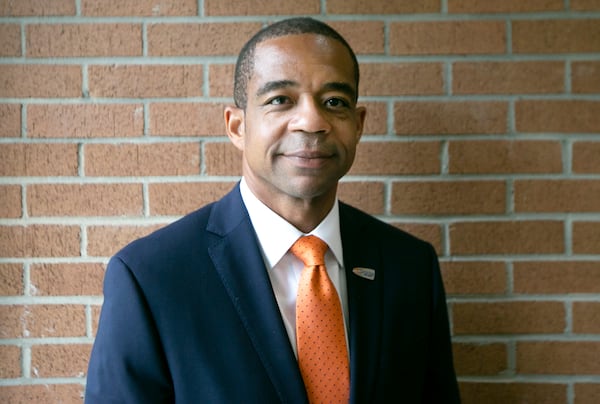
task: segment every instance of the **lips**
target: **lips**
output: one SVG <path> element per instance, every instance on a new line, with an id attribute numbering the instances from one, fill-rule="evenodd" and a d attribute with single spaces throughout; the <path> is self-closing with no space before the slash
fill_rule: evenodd
<path id="1" fill-rule="evenodd" d="M 284 152 L 283 156 L 293 162 L 297 166 L 303 168 L 320 168 L 330 160 L 334 155 L 330 153 L 322 151 L 306 150 L 299 150 L 291 152 L 285 153 Z"/>

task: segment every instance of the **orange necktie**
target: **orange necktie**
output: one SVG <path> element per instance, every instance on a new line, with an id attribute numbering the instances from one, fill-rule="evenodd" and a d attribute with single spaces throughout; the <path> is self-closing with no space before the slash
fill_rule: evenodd
<path id="1" fill-rule="evenodd" d="M 301 274 L 297 295 L 296 310 L 296 324 L 298 359 L 300 369 L 306 388 L 309 400 L 311 404 L 332 403 L 349 403 L 349 365 L 344 326 L 340 301 L 337 292 L 326 271 L 324 256 L 328 248 L 327 243 L 315 236 L 311 235 L 299 238 L 291 248 L 291 252 L 301 260 L 305 266 Z"/>

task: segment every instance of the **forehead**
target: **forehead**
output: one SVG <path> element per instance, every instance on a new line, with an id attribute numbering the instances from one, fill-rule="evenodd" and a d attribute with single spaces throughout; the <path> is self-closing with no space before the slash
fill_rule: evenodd
<path id="1" fill-rule="evenodd" d="M 339 82 L 346 82 L 355 88 L 355 78 L 353 61 L 347 48 L 340 42 L 332 38 L 314 34 L 295 34 L 268 39 L 257 44 L 254 54 L 253 72 L 249 81 L 249 87 L 255 87 L 266 81 L 277 80 L 312 81 L 320 79 Z"/>

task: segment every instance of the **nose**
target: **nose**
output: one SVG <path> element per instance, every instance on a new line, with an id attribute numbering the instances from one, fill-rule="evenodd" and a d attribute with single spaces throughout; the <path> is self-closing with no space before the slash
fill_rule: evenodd
<path id="1" fill-rule="evenodd" d="M 331 128 L 331 123 L 329 122 L 327 114 L 321 102 L 311 97 L 301 97 L 298 101 L 292 118 L 289 125 L 291 131 L 302 131 L 308 133 L 328 133 Z"/>

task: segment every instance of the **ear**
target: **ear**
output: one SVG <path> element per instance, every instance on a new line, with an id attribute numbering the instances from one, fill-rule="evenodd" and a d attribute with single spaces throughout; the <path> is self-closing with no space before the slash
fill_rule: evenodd
<path id="1" fill-rule="evenodd" d="M 355 110 L 357 123 L 357 142 L 359 141 L 363 133 L 364 128 L 364 124 L 366 116 L 366 111 L 367 113 L 366 107 L 362 106 L 357 106 Z"/>
<path id="2" fill-rule="evenodd" d="M 242 151 L 244 150 L 245 127 L 245 123 L 244 119 L 245 117 L 244 110 L 240 108 L 233 106 L 226 106 L 224 110 L 224 118 L 228 137 L 235 147 Z"/>

